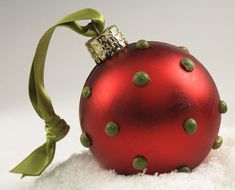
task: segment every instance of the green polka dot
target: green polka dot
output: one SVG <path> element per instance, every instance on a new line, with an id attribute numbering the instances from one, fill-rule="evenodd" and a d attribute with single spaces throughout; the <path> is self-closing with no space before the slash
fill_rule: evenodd
<path id="1" fill-rule="evenodd" d="M 195 133 L 197 129 L 197 124 L 195 120 L 191 118 L 189 119 L 187 119 L 184 123 L 184 129 L 186 133 L 190 135 Z"/>
<path id="2" fill-rule="evenodd" d="M 188 48 L 183 46 L 179 46 L 179 48 L 188 53 L 189 53 L 189 49 Z"/>
<path id="3" fill-rule="evenodd" d="M 219 103 L 219 107 L 220 113 L 226 113 L 228 109 L 227 106 L 226 102 L 222 100 L 220 100 Z"/>
<path id="4" fill-rule="evenodd" d="M 111 121 L 107 123 L 105 128 L 105 132 L 108 136 L 113 137 L 117 135 L 118 135 L 119 131 L 119 127 L 118 124 L 112 121 Z"/>
<path id="5" fill-rule="evenodd" d="M 142 156 L 138 156 L 134 158 L 133 163 L 133 168 L 135 168 L 137 170 L 143 170 L 148 167 L 147 166 L 148 163 L 146 158 Z"/>
<path id="6" fill-rule="evenodd" d="M 144 49 L 148 49 L 150 47 L 149 43 L 145 40 L 139 40 L 136 44 L 136 48 L 138 49 L 142 49 L 140 50 Z"/>
<path id="7" fill-rule="evenodd" d="M 140 86 L 144 86 L 148 84 L 146 83 L 148 83 L 150 79 L 147 73 L 141 71 L 136 73 L 135 73 L 132 79 L 132 81 L 135 85 Z"/>
<path id="8" fill-rule="evenodd" d="M 183 173 L 190 173 L 191 171 L 191 169 L 190 168 L 186 166 L 181 166 L 183 167 L 178 168 L 178 172 Z"/>
<path id="9" fill-rule="evenodd" d="M 216 139 L 216 140 L 213 146 L 213 149 L 217 149 L 220 148 L 223 142 L 223 140 L 221 136 L 218 136 Z"/>
<path id="10" fill-rule="evenodd" d="M 92 143 L 91 145 L 91 141 L 88 135 L 84 132 L 83 132 L 80 137 L 80 141 L 83 146 L 89 148 L 87 147 L 91 147 Z"/>
<path id="11" fill-rule="evenodd" d="M 194 62 L 189 58 L 185 58 L 183 59 L 182 59 L 180 63 L 181 65 L 184 69 L 185 70 L 189 72 L 192 72 L 194 69 Z"/>
<path id="12" fill-rule="evenodd" d="M 83 98 L 87 98 L 90 97 L 91 93 L 91 88 L 89 86 L 85 86 L 82 91 L 82 96 Z"/>

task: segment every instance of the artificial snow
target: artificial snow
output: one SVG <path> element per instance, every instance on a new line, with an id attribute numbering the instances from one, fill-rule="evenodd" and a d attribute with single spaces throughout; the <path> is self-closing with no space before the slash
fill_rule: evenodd
<path id="1" fill-rule="evenodd" d="M 235 137 L 234 139 L 235 129 L 229 128 L 223 128 L 220 134 L 223 138 L 224 142 L 221 148 L 217 150 L 212 150 L 210 153 L 200 166 L 194 169 L 192 173 L 182 173 L 172 172 L 167 174 L 155 175 L 151 176 L 151 175 L 140 174 L 129 176 L 118 175 L 113 171 L 103 169 L 94 158 L 89 151 L 73 155 L 67 160 L 57 165 L 52 166 L 38 178 L 34 180 L 28 189 L 32 190 L 235 190 Z"/>

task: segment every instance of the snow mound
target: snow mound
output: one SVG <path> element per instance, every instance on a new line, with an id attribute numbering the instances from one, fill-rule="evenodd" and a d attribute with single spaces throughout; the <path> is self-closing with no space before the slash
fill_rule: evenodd
<path id="1" fill-rule="evenodd" d="M 89 151 L 73 155 L 67 160 L 51 167 L 38 178 L 33 181 L 28 189 L 39 190 L 102 190 L 178 190 L 234 190 L 235 188 L 235 137 L 234 139 L 235 130 L 229 127 L 223 129 L 220 133 L 224 140 L 224 142 L 221 148 L 217 150 L 212 150 L 210 153 L 200 166 L 194 169 L 192 173 L 182 173 L 172 172 L 167 174 L 155 175 L 151 176 L 151 175 L 140 174 L 129 176 L 117 175 L 113 170 L 106 170 L 101 167 L 94 158 Z"/>

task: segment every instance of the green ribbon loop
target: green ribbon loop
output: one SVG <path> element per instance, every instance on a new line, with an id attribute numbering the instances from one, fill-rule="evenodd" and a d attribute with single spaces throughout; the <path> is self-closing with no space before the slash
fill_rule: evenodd
<path id="1" fill-rule="evenodd" d="M 37 176 L 41 174 L 53 160 L 55 153 L 56 146 L 56 142 L 60 140 L 65 137 L 69 130 L 69 127 L 64 120 L 59 117 L 55 112 L 53 108 L 51 100 L 45 89 L 44 84 L 44 68 L 46 57 L 47 52 L 51 37 L 55 29 L 60 26 L 67 27 L 79 34 L 89 37 L 93 37 L 99 35 L 104 29 L 104 18 L 102 14 L 92 9 L 88 8 L 73 13 L 65 17 L 55 25 L 48 29 L 45 33 L 40 40 L 36 50 L 31 69 L 30 73 L 29 82 L 29 94 L 31 102 L 34 108 L 37 113 L 45 122 L 46 138 L 46 142 L 35 150 L 19 164 L 13 169 L 10 172 L 22 174 L 22 177 L 27 176 Z M 85 26 L 82 26 L 78 23 L 75 22 L 81 20 L 90 20 L 92 21 Z"/>

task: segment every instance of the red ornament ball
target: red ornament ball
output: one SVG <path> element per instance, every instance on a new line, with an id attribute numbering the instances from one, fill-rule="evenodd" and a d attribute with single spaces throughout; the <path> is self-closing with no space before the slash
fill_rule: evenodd
<path id="1" fill-rule="evenodd" d="M 171 172 L 176 169 L 181 172 L 188 172 L 200 164 L 208 154 L 212 148 L 217 148 L 221 145 L 222 140 L 218 135 L 221 117 L 221 113 L 226 112 L 227 108 L 225 102 L 221 101 L 215 84 L 211 76 L 201 63 L 189 53 L 187 49 L 182 47 L 178 47 L 165 43 L 140 40 L 136 43 L 129 44 L 124 50 L 103 63 L 96 66 L 90 74 L 84 86 L 80 102 L 80 121 L 83 132 L 80 139 L 82 143 L 85 147 L 89 147 L 94 156 L 102 166 L 108 169 L 113 169 L 119 174 L 134 174 L 140 172 L 144 172 L 148 174 Z"/>

